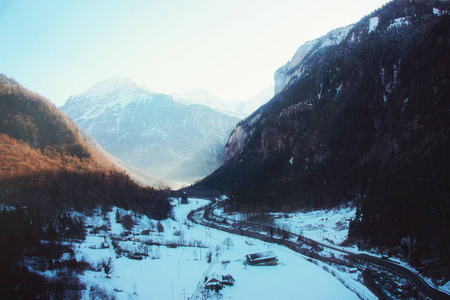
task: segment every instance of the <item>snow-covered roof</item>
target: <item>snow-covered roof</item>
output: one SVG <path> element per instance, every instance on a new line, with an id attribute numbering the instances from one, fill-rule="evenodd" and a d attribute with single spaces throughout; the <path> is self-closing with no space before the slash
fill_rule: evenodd
<path id="1" fill-rule="evenodd" d="M 212 286 L 221 285 L 222 281 L 216 276 L 212 276 L 206 281 L 205 286 Z"/>
<path id="2" fill-rule="evenodd" d="M 252 261 L 257 261 L 266 259 L 270 259 L 272 258 L 276 259 L 276 255 L 272 252 L 274 251 L 264 251 L 266 252 L 262 252 L 250 254 L 247 255 L 248 259 Z"/>

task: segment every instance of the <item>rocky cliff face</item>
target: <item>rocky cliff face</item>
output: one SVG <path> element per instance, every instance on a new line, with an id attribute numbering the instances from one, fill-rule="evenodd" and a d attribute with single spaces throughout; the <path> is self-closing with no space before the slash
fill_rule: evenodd
<path id="1" fill-rule="evenodd" d="M 196 179 L 201 178 L 210 173 L 223 163 L 223 148 L 232 129 L 239 120 L 234 117 L 223 114 L 201 105 L 188 105 L 175 101 L 171 96 L 153 93 L 138 87 L 128 79 L 113 79 L 97 84 L 86 92 L 68 99 L 62 110 L 74 118 L 78 125 L 94 137 L 103 148 L 126 163 L 170 182 L 192 183 Z"/>
<path id="2" fill-rule="evenodd" d="M 322 49 L 332 46 L 339 45 L 343 40 L 347 38 L 348 34 L 353 27 L 353 24 L 345 27 L 333 30 L 326 35 L 312 41 L 309 41 L 299 47 L 291 60 L 285 65 L 277 70 L 274 76 L 275 87 L 274 92 L 277 94 L 282 91 L 291 84 L 292 84 L 302 76 L 307 67 L 305 58 L 313 55 Z"/>
<path id="3" fill-rule="evenodd" d="M 449 243 L 442 233 L 444 227 L 449 228 L 450 196 L 449 159 L 445 152 L 450 146 L 450 80 L 450 29 L 449 2 L 420 2 L 393 1 L 355 24 L 333 32 L 301 47 L 290 62 L 276 72 L 276 96 L 238 125 L 233 132 L 225 148 L 226 164 L 195 187 L 201 189 L 213 189 L 232 194 L 236 209 L 277 210 L 302 207 L 323 207 L 353 201 L 361 206 L 351 228 L 351 237 L 363 237 L 374 245 L 404 246 L 402 255 L 408 255 L 415 260 L 438 252 L 443 261 L 449 261 L 449 253 L 438 249 L 449 249 Z M 440 246 L 429 251 L 423 249 L 431 244 Z M 406 246 L 405 239 L 414 241 Z"/>
<path id="4" fill-rule="evenodd" d="M 261 114 L 257 112 L 257 114 L 252 115 L 252 117 L 244 120 L 239 123 L 232 132 L 225 146 L 225 154 L 224 163 L 226 164 L 232 159 L 238 155 L 243 151 L 244 147 L 248 141 L 252 136 L 254 129 L 252 129 L 252 125 L 260 118 Z"/>
<path id="5" fill-rule="evenodd" d="M 385 114 L 392 106 L 392 100 L 396 89 L 400 88 L 399 73 L 410 69 L 408 65 L 403 68 L 402 61 L 408 50 L 416 46 L 416 42 L 424 37 L 424 31 L 439 19 L 449 14 L 445 7 L 436 8 L 423 4 L 406 8 L 396 2 L 363 19 L 358 23 L 334 30 L 324 36 L 300 46 L 292 59 L 275 73 L 275 96 L 270 103 L 262 107 L 249 117 L 239 123 L 232 133 L 225 147 L 226 162 L 231 161 L 236 155 L 240 154 L 257 128 L 262 130 L 259 147 L 266 147 L 258 152 L 275 154 L 289 145 L 294 146 L 293 155 L 303 151 L 304 145 L 293 145 L 293 137 L 285 134 L 295 135 L 304 130 L 310 130 L 310 123 L 303 123 L 304 127 L 299 127 L 298 114 L 312 115 L 320 108 L 326 109 L 320 117 L 324 118 L 327 111 L 338 109 L 342 110 L 367 104 L 370 116 L 376 134 L 380 134 L 380 126 Z M 307 158 L 309 162 L 324 158 L 328 151 L 318 149 L 324 148 L 325 144 L 318 144 L 317 133 L 312 133 L 307 145 L 313 149 L 314 157 Z M 363 104 L 359 102 L 351 104 L 359 92 L 370 95 L 370 100 Z M 282 124 L 282 130 L 267 127 L 275 122 L 278 127 Z M 329 116 L 330 120 L 318 120 L 330 123 L 334 116 Z M 410 15 L 412 11 L 418 12 L 415 17 Z M 407 106 L 407 97 L 405 97 L 403 106 Z M 333 99 L 331 105 L 327 104 L 328 99 Z M 291 103 L 288 99 L 296 99 Z M 367 86 L 363 85 L 367 79 Z M 364 58 L 371 59 L 365 62 Z M 289 133 L 284 131 L 289 128 Z"/>

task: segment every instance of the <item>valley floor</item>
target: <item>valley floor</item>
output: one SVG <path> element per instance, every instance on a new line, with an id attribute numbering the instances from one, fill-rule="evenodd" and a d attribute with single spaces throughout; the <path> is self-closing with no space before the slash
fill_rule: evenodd
<path id="1" fill-rule="evenodd" d="M 89 218 L 90 227 L 106 229 L 94 234 L 89 234 L 84 242 L 76 246 L 76 260 L 83 259 L 94 265 L 110 258 L 112 263 L 112 272 L 108 279 L 101 268 L 96 271 L 86 271 L 80 277 L 86 284 L 85 299 L 92 298 L 92 294 L 97 290 L 120 299 L 186 299 L 192 296 L 197 286 L 202 284 L 207 276 L 231 275 L 236 281 L 234 285 L 226 287 L 218 294 L 214 293 L 206 294 L 199 289 L 198 299 L 270 299 L 358 299 L 357 295 L 347 288 L 327 271 L 325 266 L 312 263 L 303 256 L 285 247 L 239 236 L 193 224 L 186 220 L 188 212 L 198 207 L 206 205 L 209 201 L 198 199 L 190 199 L 190 205 L 177 205 L 174 209 L 174 219 L 160 221 L 165 231 L 158 233 L 156 222 L 145 217 L 134 217 L 135 225 L 127 237 L 123 226 L 115 221 L 116 208 L 104 215 L 100 214 Z M 244 266 L 245 254 L 271 250 L 278 256 L 279 262 L 278 266 Z M 375 298 L 369 290 L 356 281 L 358 275 L 336 271 L 341 280 L 357 289 L 368 299 Z M 136 259 L 126 258 L 127 252 L 144 254 Z M 162 245 L 178 243 L 197 247 L 178 246 L 173 248 Z M 232 242 L 229 248 L 222 242 L 229 237 Z M 212 264 L 206 262 L 209 251 L 212 255 Z M 119 209 L 120 214 L 127 213 Z M 161 246 L 150 244 L 162 244 Z"/>

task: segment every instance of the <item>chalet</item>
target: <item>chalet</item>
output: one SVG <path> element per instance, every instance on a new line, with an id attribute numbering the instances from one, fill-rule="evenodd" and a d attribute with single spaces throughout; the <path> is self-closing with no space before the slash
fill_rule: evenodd
<path id="1" fill-rule="evenodd" d="M 277 265 L 277 260 L 278 262 L 277 256 L 271 251 L 265 251 L 267 252 L 262 252 L 250 254 L 246 255 L 246 257 L 248 264 L 253 265 Z"/>
<path id="2" fill-rule="evenodd" d="M 222 281 L 220 280 L 215 276 L 211 276 L 206 282 L 205 285 L 205 289 L 216 290 L 220 290 L 223 288 Z"/>

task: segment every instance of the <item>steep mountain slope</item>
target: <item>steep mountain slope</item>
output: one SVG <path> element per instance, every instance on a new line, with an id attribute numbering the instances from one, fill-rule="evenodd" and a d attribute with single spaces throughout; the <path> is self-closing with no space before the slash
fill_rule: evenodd
<path id="1" fill-rule="evenodd" d="M 169 184 L 163 180 L 146 172 L 143 170 L 126 164 L 122 161 L 105 150 L 103 148 L 93 137 L 80 128 L 80 131 L 87 141 L 91 144 L 102 154 L 110 161 L 116 166 L 120 169 L 124 170 L 134 180 L 141 185 L 147 186 L 158 189 L 169 189 Z"/>
<path id="2" fill-rule="evenodd" d="M 46 99 L 24 88 L 20 84 L 4 75 L 0 75 L 0 199 L 2 203 L 12 206 L 21 205 L 43 209 L 53 210 L 65 207 L 83 209 L 101 205 L 113 204 L 124 207 L 133 207 L 157 218 L 165 218 L 171 209 L 164 193 L 153 189 L 140 187 L 90 144 L 86 140 L 80 133 L 75 123 Z"/>
<path id="3" fill-rule="evenodd" d="M 113 165 L 101 155 L 94 151 L 79 133 L 76 125 L 72 122 L 57 108 L 44 98 L 23 88 L 18 82 L 0 74 L 0 95 L 1 99 L 0 120 L 0 131 L 4 142 L 2 143 L 3 149 L 2 154 L 10 153 L 18 162 L 17 166 L 7 159 L 2 160 L 3 165 L 1 170 L 6 177 L 29 173 L 34 163 L 38 164 L 36 171 L 55 170 L 59 164 L 64 164 L 71 170 L 75 170 L 77 163 L 81 164 L 85 162 L 84 169 L 94 171 L 113 169 Z M 18 151 L 9 151 L 8 144 L 13 147 L 18 146 L 39 155 L 46 163 L 44 164 L 38 160 L 28 159 L 26 155 Z M 71 161 L 64 161 L 65 156 L 70 157 Z"/>
<path id="4" fill-rule="evenodd" d="M 131 80 L 118 78 L 98 83 L 83 94 L 70 97 L 62 109 L 74 119 L 78 125 L 94 137 L 106 150 L 126 163 L 171 182 L 184 182 L 190 183 L 210 173 L 223 163 L 223 147 L 232 129 L 237 123 L 238 119 L 199 105 L 186 105 L 176 101 L 170 96 L 153 93 L 138 87 Z"/>
<path id="5" fill-rule="evenodd" d="M 450 161 L 448 156 L 450 129 L 450 55 L 450 3 L 437 1 L 417 2 L 393 1 L 355 24 L 331 32 L 327 35 L 300 47 L 292 60 L 275 74 L 276 95 L 270 102 L 237 125 L 226 144 L 225 165 L 198 184 L 193 188 L 216 190 L 233 194 L 235 209 L 281 209 L 330 206 L 346 201 L 356 201 L 359 205 L 357 217 L 352 223 L 351 238 L 362 238 L 371 245 L 397 247 L 393 251 L 410 258 L 413 263 L 419 264 L 427 258 L 440 259 L 433 268 L 442 267 L 448 276 L 450 240 L 450 177 L 449 173 Z"/>

